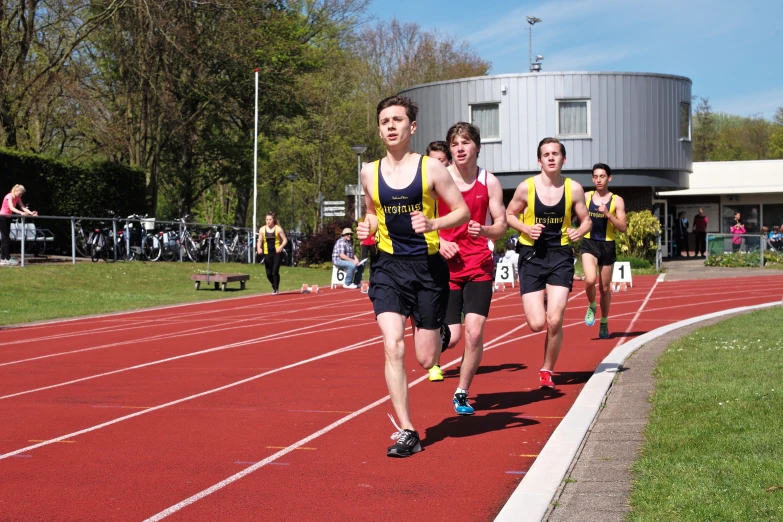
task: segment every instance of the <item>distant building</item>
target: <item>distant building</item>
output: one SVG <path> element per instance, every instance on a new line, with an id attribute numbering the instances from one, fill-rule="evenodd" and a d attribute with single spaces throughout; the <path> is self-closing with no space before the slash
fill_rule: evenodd
<path id="1" fill-rule="evenodd" d="M 563 172 L 588 188 L 592 186 L 591 171 L 594 162 L 608 163 L 613 169 L 613 187 L 623 196 L 630 210 L 651 209 L 656 191 L 687 189 L 692 165 L 691 126 L 691 80 L 684 77 L 660 74 L 637 73 L 545 72 L 468 78 L 414 86 L 400 92 L 419 104 L 418 128 L 412 143 L 414 151 L 424 153 L 428 142 L 444 139 L 448 128 L 458 121 L 472 122 L 481 129 L 482 143 L 479 164 L 497 175 L 503 187 L 506 201 L 510 200 L 514 190 L 523 179 L 540 171 L 535 150 L 540 140 L 548 136 L 558 137 L 566 147 L 567 161 Z"/>

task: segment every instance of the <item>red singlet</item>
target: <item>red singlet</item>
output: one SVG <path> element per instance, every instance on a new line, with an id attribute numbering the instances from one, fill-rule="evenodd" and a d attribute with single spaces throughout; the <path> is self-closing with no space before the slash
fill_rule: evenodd
<path id="1" fill-rule="evenodd" d="M 447 261 L 450 273 L 450 290 L 461 290 L 468 281 L 491 281 L 494 268 L 492 253 L 489 249 L 487 238 L 481 237 L 474 239 L 468 233 L 468 222 L 457 227 L 440 231 L 440 237 L 445 240 L 457 243 L 459 248 L 459 253 Z M 479 223 L 487 223 L 488 218 L 489 196 L 487 185 L 487 174 L 485 169 L 479 167 L 479 173 L 471 188 L 466 191 L 461 192 L 470 212 L 470 219 Z M 444 216 L 450 212 L 449 208 L 443 201 L 439 201 L 438 207 L 439 215 Z"/>

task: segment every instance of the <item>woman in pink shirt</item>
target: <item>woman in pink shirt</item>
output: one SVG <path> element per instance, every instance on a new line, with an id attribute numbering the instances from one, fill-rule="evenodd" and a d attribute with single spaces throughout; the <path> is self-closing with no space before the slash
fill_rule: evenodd
<path id="1" fill-rule="evenodd" d="M 730 232 L 735 235 L 733 235 L 732 240 L 732 248 L 733 252 L 739 252 L 741 247 L 742 241 L 742 235 L 746 233 L 746 228 L 741 222 L 741 216 L 739 212 L 736 212 L 734 218 L 736 223 L 730 228 Z"/>
<path id="2" fill-rule="evenodd" d="M 13 214 L 18 214 L 22 216 L 38 216 L 37 212 L 31 210 L 22 203 L 21 198 L 25 192 L 25 188 L 17 183 L 4 198 L 0 210 L 0 234 L 2 234 L 2 240 L 0 244 L 0 266 L 15 265 L 19 263 L 10 257 L 10 222 Z"/>

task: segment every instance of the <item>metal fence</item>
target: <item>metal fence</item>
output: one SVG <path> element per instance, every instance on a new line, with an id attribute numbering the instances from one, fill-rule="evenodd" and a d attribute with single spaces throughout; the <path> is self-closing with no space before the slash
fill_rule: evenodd
<path id="1" fill-rule="evenodd" d="M 209 224 L 190 222 L 186 220 L 163 221 L 141 216 L 126 217 L 38 216 L 34 217 L 21 217 L 12 221 L 10 239 L 20 244 L 22 267 L 28 255 L 38 256 L 50 253 L 70 254 L 73 264 L 79 258 L 87 257 L 95 261 L 139 260 L 156 261 L 177 261 L 252 262 L 255 245 L 255 238 L 252 229 L 221 224 Z"/>
<path id="2" fill-rule="evenodd" d="M 707 257 L 722 255 L 741 255 L 746 256 L 755 264 L 757 255 L 759 266 L 763 267 L 765 251 L 770 249 L 768 238 L 763 235 L 741 234 L 707 234 L 706 240 L 707 244 Z"/>

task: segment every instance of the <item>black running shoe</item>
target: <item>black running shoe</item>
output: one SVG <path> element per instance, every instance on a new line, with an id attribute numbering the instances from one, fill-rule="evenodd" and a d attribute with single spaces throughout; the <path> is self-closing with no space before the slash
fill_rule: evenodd
<path id="1" fill-rule="evenodd" d="M 397 438 L 396 443 L 388 448 L 387 453 L 387 457 L 402 458 L 408 457 L 415 453 L 422 451 L 419 435 L 416 431 L 406 429 L 395 433 L 391 438 Z"/>
<path id="2" fill-rule="evenodd" d="M 451 339 L 451 332 L 449 326 L 445 324 L 441 324 L 440 331 L 440 336 L 442 343 L 442 350 L 440 351 L 444 351 L 447 349 Z"/>

